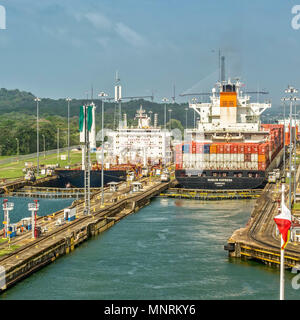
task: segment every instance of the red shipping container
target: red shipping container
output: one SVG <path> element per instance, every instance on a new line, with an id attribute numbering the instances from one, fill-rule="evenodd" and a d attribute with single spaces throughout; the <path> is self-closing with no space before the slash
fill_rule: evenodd
<path id="1" fill-rule="evenodd" d="M 258 153 L 258 144 L 252 144 L 251 147 L 251 153 L 253 154 Z"/>
<path id="2" fill-rule="evenodd" d="M 229 154 L 231 149 L 231 145 L 229 144 L 225 144 L 224 149 L 224 153 Z"/>
<path id="3" fill-rule="evenodd" d="M 267 152 L 266 148 L 266 144 L 260 144 L 259 147 L 259 152 L 258 150 L 259 155 L 265 155 Z"/>
<path id="4" fill-rule="evenodd" d="M 240 154 L 244 154 L 244 150 L 245 148 L 244 144 L 238 144 L 238 153 Z"/>
<path id="5" fill-rule="evenodd" d="M 177 152 L 182 152 L 182 144 L 179 144 L 175 146 L 175 150 L 177 154 Z"/>
<path id="6" fill-rule="evenodd" d="M 238 154 L 238 145 L 236 144 L 232 144 L 230 148 L 230 153 L 236 154 L 237 152 Z"/>
<path id="7" fill-rule="evenodd" d="M 192 153 L 195 154 L 196 152 L 196 142 L 193 141 L 192 144 Z"/>
<path id="8" fill-rule="evenodd" d="M 251 154 L 251 144 L 245 144 L 245 146 L 244 153 L 247 154 Z"/>
<path id="9" fill-rule="evenodd" d="M 251 154 L 249 153 L 250 154 L 245 154 L 244 157 L 244 161 L 247 162 L 251 162 Z"/>
<path id="10" fill-rule="evenodd" d="M 222 144 L 217 144 L 217 153 L 221 154 L 224 153 L 224 145 Z"/>
<path id="11" fill-rule="evenodd" d="M 201 143 L 197 143 L 196 146 L 196 153 L 198 154 L 202 154 L 203 152 L 203 144 Z"/>

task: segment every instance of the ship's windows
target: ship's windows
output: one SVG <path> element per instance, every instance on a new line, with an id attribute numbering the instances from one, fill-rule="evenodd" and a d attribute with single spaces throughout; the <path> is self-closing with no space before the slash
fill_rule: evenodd
<path id="1" fill-rule="evenodd" d="M 248 173 L 248 177 L 252 177 L 252 173 Z"/>
<path id="2" fill-rule="evenodd" d="M 228 174 L 224 172 L 222 175 L 224 177 L 228 176 L 226 175 Z"/>
<path id="3" fill-rule="evenodd" d="M 238 173 L 238 177 L 242 177 L 242 173 Z"/>
<path id="4" fill-rule="evenodd" d="M 215 171 L 213 174 L 213 177 L 217 177 L 218 175 Z"/>

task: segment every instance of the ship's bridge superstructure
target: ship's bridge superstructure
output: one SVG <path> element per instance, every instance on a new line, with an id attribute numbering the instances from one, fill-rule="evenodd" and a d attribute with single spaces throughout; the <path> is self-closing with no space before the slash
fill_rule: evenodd
<path id="1" fill-rule="evenodd" d="M 118 164 L 130 163 L 132 164 L 143 163 L 145 166 L 148 163 L 155 164 L 160 162 L 164 164 L 170 163 L 172 159 L 171 140 L 171 133 L 168 131 L 158 127 L 158 115 L 154 113 L 154 126 L 151 122 L 151 118 L 146 112 L 141 105 L 140 108 L 136 113 L 135 118 L 138 122 L 137 126 L 128 126 L 127 121 L 127 116 L 125 113 L 122 127 L 119 127 L 116 131 L 112 131 L 107 135 L 111 137 L 111 147 L 110 145 L 112 159 L 118 159 Z"/>
<path id="2" fill-rule="evenodd" d="M 199 116 L 199 120 L 197 123 L 197 129 L 191 130 L 192 131 L 197 131 L 206 132 L 210 131 L 217 132 L 219 131 L 234 132 L 260 131 L 260 115 L 267 109 L 271 107 L 271 102 L 260 103 L 256 102 L 257 103 L 250 102 L 250 95 L 243 93 L 242 84 L 239 80 L 231 81 L 230 79 L 227 81 L 218 82 L 212 90 L 212 93 L 210 97 L 210 102 L 206 103 L 190 103 L 189 107 L 195 111 Z"/>

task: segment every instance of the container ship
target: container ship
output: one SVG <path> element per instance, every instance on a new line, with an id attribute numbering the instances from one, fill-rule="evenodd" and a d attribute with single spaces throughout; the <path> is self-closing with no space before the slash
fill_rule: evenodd
<path id="1" fill-rule="evenodd" d="M 283 156 L 284 126 L 277 124 L 261 124 L 260 115 L 267 109 L 271 107 L 271 103 L 267 102 L 263 103 L 251 102 L 249 94 L 242 91 L 242 84 L 238 79 L 234 81 L 219 81 L 210 94 L 208 103 L 190 103 L 189 105 L 199 116 L 196 129 L 187 130 L 185 141 L 175 146 L 175 174 L 180 187 L 191 189 L 254 189 L 264 187 L 269 172 L 279 167 Z"/>

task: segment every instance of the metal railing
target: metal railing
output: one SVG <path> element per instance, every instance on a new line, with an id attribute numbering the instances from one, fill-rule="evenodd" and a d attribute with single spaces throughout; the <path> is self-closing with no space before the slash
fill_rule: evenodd
<path id="1" fill-rule="evenodd" d="M 18 157 L 19 156 L 9 157 L 10 158 L 0 160 L 0 164 L 6 164 L 29 159 L 36 158 L 37 154 L 36 152 L 34 153 L 25 155 L 21 155 Z M 57 153 L 58 150 L 56 149 L 52 149 L 54 150 L 43 151 L 39 152 L 39 156 L 41 159 L 44 155 L 51 155 Z M 66 148 L 60 148 L 59 151 L 60 153 L 68 150 L 68 147 L 64 147 Z M 70 150 L 75 149 L 73 148 L 78 148 L 81 146 L 79 145 L 75 146 L 70 146 Z"/>

